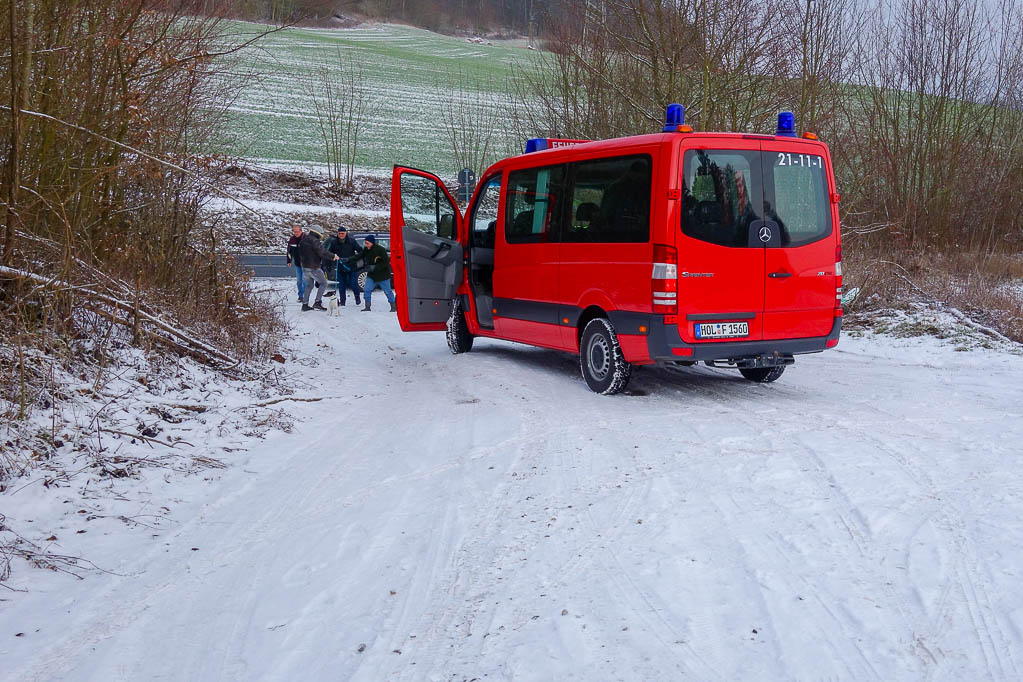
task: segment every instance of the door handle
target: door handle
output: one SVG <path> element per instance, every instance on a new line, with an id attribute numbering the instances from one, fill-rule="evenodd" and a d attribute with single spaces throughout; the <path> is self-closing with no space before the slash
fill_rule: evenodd
<path id="1" fill-rule="evenodd" d="M 445 242 L 442 242 L 438 244 L 437 248 L 430 258 L 435 259 L 440 253 L 446 249 L 449 250 L 451 249 L 451 245 Z"/>
<path id="2" fill-rule="evenodd" d="M 792 273 L 786 272 L 780 271 L 782 272 L 774 272 L 767 275 L 771 278 L 787 278 L 792 276 Z"/>

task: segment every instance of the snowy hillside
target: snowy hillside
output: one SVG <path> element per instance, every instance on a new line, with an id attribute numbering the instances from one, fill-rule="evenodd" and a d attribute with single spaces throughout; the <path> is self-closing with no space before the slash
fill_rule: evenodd
<path id="1" fill-rule="evenodd" d="M 254 679 L 379 680 L 764 680 L 768 679 L 1011 680 L 1023 678 L 1023 469 L 1023 357 L 1004 349 L 957 351 L 957 342 L 872 335 L 843 339 L 836 351 L 800 358 L 775 385 L 755 385 L 721 369 L 640 369 L 625 396 L 603 397 L 589 392 L 569 354 L 482 340 L 469 355 L 451 356 L 440 333 L 401 334 L 394 315 L 343 308 L 340 317 L 298 312 L 289 285 L 281 283 L 295 338 L 285 366 L 297 397 L 326 397 L 322 402 L 290 402 L 293 432 L 274 431 L 228 457 L 228 469 L 166 484 L 152 478 L 121 494 L 171 511 L 157 528 L 89 524 L 78 512 L 84 480 L 55 493 L 37 485 L 3 498 L 8 522 L 88 558 L 108 572 L 86 571 L 84 580 L 20 565 L 0 603 L 0 658 L 6 680 Z M 210 447 L 235 438 L 210 432 Z M 226 392 L 215 410 L 235 408 Z"/>
<path id="2" fill-rule="evenodd" d="M 509 113 L 514 110 L 515 64 L 529 64 L 536 56 L 517 41 L 482 44 L 406 26 L 365 24 L 356 28 L 330 29 L 291 28 L 272 34 L 245 51 L 229 77 L 245 74 L 245 85 L 230 109 L 231 142 L 222 151 L 252 160 L 324 163 L 321 136 L 311 91 L 322 86 L 318 80 L 325 66 L 337 70 L 340 58 L 351 56 L 361 71 L 366 110 L 362 120 L 356 164 L 361 168 L 390 169 L 395 162 L 437 170 L 453 177 L 459 168 L 451 153 L 451 136 L 445 121 L 450 120 L 449 107 L 464 87 L 470 107 L 500 106 Z M 504 156 L 521 151 L 524 141 L 513 136 L 510 120 L 504 120 L 495 145 Z M 251 37 L 266 27 L 233 21 L 228 30 L 234 35 Z"/>

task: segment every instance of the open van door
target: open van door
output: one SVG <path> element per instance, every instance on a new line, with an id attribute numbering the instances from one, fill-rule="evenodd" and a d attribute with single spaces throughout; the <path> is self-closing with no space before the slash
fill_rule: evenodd
<path id="1" fill-rule="evenodd" d="M 454 200 L 442 181 L 437 176 L 417 169 L 395 166 L 392 177 L 390 225 L 392 266 L 397 297 L 398 320 L 403 331 L 439 331 L 445 329 L 452 303 L 463 277 L 462 217 Z"/>

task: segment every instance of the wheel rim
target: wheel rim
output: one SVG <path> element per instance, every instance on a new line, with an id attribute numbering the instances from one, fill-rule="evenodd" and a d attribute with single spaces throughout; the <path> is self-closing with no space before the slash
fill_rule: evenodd
<path id="1" fill-rule="evenodd" d="M 587 349 L 587 367 L 592 377 L 598 381 L 603 381 L 608 375 L 611 363 L 611 350 L 607 340 L 603 335 L 597 334 L 590 338 Z"/>

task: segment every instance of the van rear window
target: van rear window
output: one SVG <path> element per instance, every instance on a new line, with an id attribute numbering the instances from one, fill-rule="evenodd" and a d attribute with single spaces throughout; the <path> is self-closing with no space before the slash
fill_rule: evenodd
<path id="1" fill-rule="evenodd" d="M 746 247 L 749 242 L 749 229 L 751 222 L 759 219 L 762 214 L 762 189 L 759 151 L 727 150 L 690 150 L 685 153 L 683 177 L 682 232 L 688 236 L 710 243 L 732 247 Z"/>
<path id="2" fill-rule="evenodd" d="M 822 157 L 816 155 L 738 150 L 689 150 L 684 155 L 681 230 L 687 236 L 718 245 L 739 248 L 761 248 L 761 242 L 749 233 L 752 222 L 764 220 L 772 222 L 778 226 L 781 247 L 793 247 L 808 244 L 826 237 L 832 230 L 826 170 Z"/>
<path id="3" fill-rule="evenodd" d="M 768 218 L 777 222 L 781 229 L 781 245 L 792 247 L 808 244 L 827 236 L 831 231 L 831 218 L 827 187 L 827 178 L 823 158 L 817 155 L 776 152 L 764 152 L 764 157 L 766 175 L 765 190 L 767 197 L 766 209 Z M 774 196 L 773 207 L 770 202 L 770 196 Z"/>

